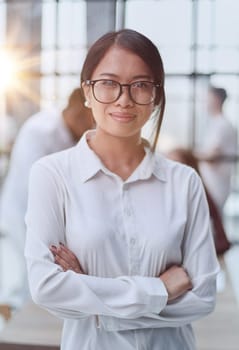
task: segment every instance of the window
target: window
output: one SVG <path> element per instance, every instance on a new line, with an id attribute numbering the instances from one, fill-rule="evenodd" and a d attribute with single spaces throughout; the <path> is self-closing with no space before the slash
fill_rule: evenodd
<path id="1" fill-rule="evenodd" d="M 167 101 L 165 119 L 163 126 L 161 139 L 163 148 L 170 144 L 193 145 L 199 144 L 203 135 L 206 104 L 207 87 L 211 83 L 225 87 L 228 92 L 229 98 L 225 106 L 225 113 L 238 129 L 239 101 L 239 28 L 237 21 L 239 10 L 239 2 L 235 0 L 135 0 L 117 0 L 115 17 L 117 29 L 123 26 L 137 30 L 145 34 L 155 42 L 159 49 L 163 59 L 166 73 L 166 85 Z M 41 18 L 38 35 L 41 36 L 39 56 L 36 60 L 35 72 L 34 67 L 30 67 L 39 83 L 40 107 L 55 105 L 62 106 L 72 89 L 79 85 L 81 67 L 87 51 L 87 0 L 42 0 L 41 5 Z M 7 1 L 0 1 L 0 46 L 4 46 L 6 42 L 6 17 Z M 28 0 L 22 0 L 19 4 L 19 10 L 26 11 L 26 6 L 32 3 Z M 40 70 L 37 64 L 37 60 L 40 60 Z"/>
<path id="2" fill-rule="evenodd" d="M 225 106 L 226 114 L 233 124 L 238 127 L 237 116 L 239 112 L 239 91 L 238 87 L 239 81 L 238 77 L 239 65 L 239 28 L 237 24 L 239 8 L 239 2 L 235 0 L 201 0 L 197 1 L 187 0 L 161 0 L 156 1 L 128 0 L 125 7 L 125 27 L 135 29 L 145 34 L 157 44 L 163 59 L 166 75 L 166 89 L 167 101 L 165 119 L 162 130 L 161 139 L 162 143 L 161 147 L 166 148 L 176 144 L 186 146 L 199 144 L 203 134 L 206 112 L 206 103 L 207 89 L 210 83 L 226 88 L 230 97 Z M 144 15 L 147 10 L 147 16 Z"/>

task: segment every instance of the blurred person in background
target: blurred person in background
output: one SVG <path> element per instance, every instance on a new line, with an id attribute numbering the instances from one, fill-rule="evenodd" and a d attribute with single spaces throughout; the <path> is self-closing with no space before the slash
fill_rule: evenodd
<path id="1" fill-rule="evenodd" d="M 15 141 L 11 154 L 8 172 L 3 185 L 0 200 L 0 231 L 5 237 L 8 252 L 3 259 L 3 265 L 1 270 L 5 272 L 3 277 L 3 285 L 0 292 L 0 304 L 7 304 L 13 308 L 19 308 L 29 297 L 27 278 L 24 255 L 24 251 L 26 228 L 24 220 L 27 205 L 28 187 L 28 181 L 30 169 L 33 163 L 40 158 L 46 155 L 66 149 L 74 146 L 81 137 L 85 131 L 94 127 L 95 123 L 90 109 L 84 106 L 84 98 L 81 88 L 77 88 L 71 93 L 66 107 L 62 112 L 56 109 L 48 110 L 44 110 L 32 116 L 24 123 L 19 132 Z M 11 275 L 9 272 L 9 266 L 11 266 Z"/>
<path id="2" fill-rule="evenodd" d="M 222 255 L 229 249 L 231 244 L 228 240 L 221 217 L 218 209 L 204 183 L 204 187 L 208 203 L 211 220 L 214 239 L 216 251 L 218 256 Z M 182 148 L 176 148 L 171 150 L 171 151 L 167 153 L 167 157 L 175 161 L 182 163 L 191 167 L 201 176 L 199 169 L 198 162 L 192 151 L 188 149 Z"/>
<path id="3" fill-rule="evenodd" d="M 230 193 L 231 185 L 231 179 L 234 165 L 237 153 L 237 132 L 230 122 L 224 115 L 223 110 L 223 106 L 227 96 L 225 89 L 211 86 L 208 93 L 208 118 L 202 146 L 195 154 L 199 161 L 200 161 L 199 166 L 202 178 L 211 196 L 218 208 L 221 215 L 225 203 Z"/>

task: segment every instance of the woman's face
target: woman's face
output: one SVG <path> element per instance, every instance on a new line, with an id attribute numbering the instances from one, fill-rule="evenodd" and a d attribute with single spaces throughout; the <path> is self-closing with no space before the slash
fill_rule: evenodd
<path id="1" fill-rule="evenodd" d="M 128 87 L 123 87 L 123 92 L 120 97 L 116 101 L 109 104 L 104 104 L 97 101 L 93 96 L 92 87 L 84 85 L 84 89 L 86 98 L 88 101 L 92 110 L 97 125 L 97 129 L 100 129 L 106 133 L 118 137 L 126 137 L 139 136 L 143 126 L 149 118 L 154 108 L 154 101 L 147 105 L 139 105 L 132 101 L 129 95 Z M 140 57 L 133 53 L 122 48 L 116 46 L 111 48 L 110 48 L 98 65 L 93 73 L 91 80 L 106 79 L 113 80 L 122 84 L 128 84 L 139 81 L 153 81 L 151 70 Z"/>

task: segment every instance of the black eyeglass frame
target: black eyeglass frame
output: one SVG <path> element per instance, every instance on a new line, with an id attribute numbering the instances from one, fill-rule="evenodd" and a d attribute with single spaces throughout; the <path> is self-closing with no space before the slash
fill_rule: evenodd
<path id="1" fill-rule="evenodd" d="M 147 103 L 142 104 L 135 101 L 131 94 L 131 87 L 133 84 L 140 83 L 149 83 L 151 84 L 157 89 L 158 89 L 163 85 L 150 81 L 136 81 L 129 84 L 122 84 L 114 80 L 110 79 L 98 79 L 96 80 L 86 80 L 85 83 L 86 85 L 91 86 L 92 86 L 93 95 L 96 101 L 103 104 L 110 104 L 115 102 L 119 99 L 123 92 L 123 87 L 128 87 L 128 92 L 131 100 L 135 103 L 139 105 L 148 105 L 152 103 L 156 98 L 156 96 L 155 96 L 153 100 Z M 94 87 L 95 83 L 99 82 L 100 81 L 110 81 L 115 83 L 119 85 L 120 87 L 119 94 L 117 98 L 110 102 L 103 102 L 97 99 L 95 95 Z M 157 91 L 156 89 L 156 95 L 157 95 Z"/>

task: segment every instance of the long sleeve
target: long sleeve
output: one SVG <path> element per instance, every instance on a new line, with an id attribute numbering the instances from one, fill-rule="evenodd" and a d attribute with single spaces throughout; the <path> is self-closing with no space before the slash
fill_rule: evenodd
<path id="1" fill-rule="evenodd" d="M 213 311 L 215 305 L 216 285 L 216 276 L 219 270 L 212 235 L 210 229 L 210 221 L 208 207 L 205 195 L 201 181 L 197 175 L 193 174 L 191 178 L 188 200 L 188 218 L 185 230 L 184 239 L 182 243 L 183 262 L 182 264 L 188 273 L 193 284 L 193 289 L 181 297 L 172 302 L 167 304 L 163 310 L 158 315 L 152 314 L 150 316 L 138 318 L 133 320 L 120 320 L 116 318 L 99 317 L 100 324 L 105 330 L 112 331 L 146 328 L 179 327 L 188 324 L 208 314 Z"/>
<path id="2" fill-rule="evenodd" d="M 118 318 L 134 319 L 143 316 L 159 313 L 165 306 L 167 302 L 167 292 L 160 278 L 133 276 L 122 276 L 115 278 L 104 278 L 77 274 L 72 271 L 63 272 L 61 268 L 54 263 L 53 257 L 49 249 L 50 245 L 65 241 L 65 224 L 64 199 L 66 195 L 63 182 L 56 170 L 49 169 L 43 161 L 35 163 L 32 169 L 30 178 L 28 208 L 26 217 L 27 233 L 25 252 L 28 270 L 30 289 L 34 301 L 59 317 L 75 319 L 94 315 L 112 316 Z"/>

